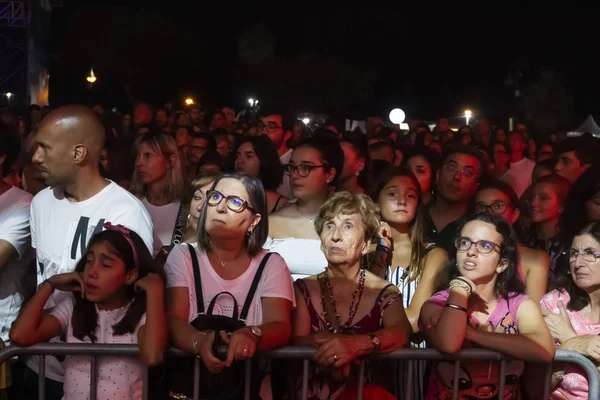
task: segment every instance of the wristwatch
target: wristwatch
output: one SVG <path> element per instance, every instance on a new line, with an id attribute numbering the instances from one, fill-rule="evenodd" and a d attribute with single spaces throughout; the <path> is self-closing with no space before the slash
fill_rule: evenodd
<path id="1" fill-rule="evenodd" d="M 248 326 L 248 327 L 253 335 L 256 336 L 259 341 L 262 336 L 262 330 L 257 326 Z"/>
<path id="2" fill-rule="evenodd" d="M 369 335 L 371 339 L 371 343 L 373 346 L 371 353 L 374 354 L 379 352 L 381 343 L 379 337 L 373 333 L 369 334 Z"/>

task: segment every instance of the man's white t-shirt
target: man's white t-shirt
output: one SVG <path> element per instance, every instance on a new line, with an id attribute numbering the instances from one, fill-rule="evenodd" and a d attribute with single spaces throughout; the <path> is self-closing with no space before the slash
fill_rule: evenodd
<path id="1" fill-rule="evenodd" d="M 149 203 L 146 198 L 141 201 L 146 208 L 151 217 L 154 229 L 155 238 L 153 239 L 161 243 L 154 243 L 154 247 L 159 249 L 164 246 L 170 246 L 181 202 L 177 201 L 163 206 L 155 206 Z"/>
<path id="2" fill-rule="evenodd" d="M 114 225 L 122 225 L 136 232 L 143 240 L 151 253 L 153 246 L 153 226 L 150 216 L 140 200 L 114 182 L 110 182 L 105 188 L 89 199 L 79 202 L 72 202 L 65 198 L 63 187 L 45 188 L 35 196 L 31 204 L 30 226 L 31 230 L 31 243 L 36 252 L 37 283 L 39 284 L 54 275 L 74 271 L 77 263 L 84 253 L 91 237 L 96 233 L 102 231 L 105 222 L 110 222 Z M 54 357 L 46 357 L 46 376 L 51 380 L 62 381 L 64 372 L 62 367 Z M 52 307 L 72 294 L 56 290 L 46 304 L 47 308 Z M 32 370 L 38 371 L 37 361 L 34 356 L 26 363 Z"/>
<path id="3" fill-rule="evenodd" d="M 519 199 L 532 182 L 532 173 L 536 163 L 528 158 L 524 158 L 517 162 L 511 162 L 508 170 L 502 175 L 500 179 L 511 186 L 515 191 Z"/>
<path id="4" fill-rule="evenodd" d="M 291 188 L 290 179 L 290 175 L 284 174 L 283 180 L 280 186 L 278 188 L 276 192 L 290 200 L 295 199 Z M 289 163 L 294 149 L 290 149 L 280 157 L 280 161 L 282 165 L 290 164 Z"/>
<path id="5" fill-rule="evenodd" d="M 226 291 L 234 296 L 238 304 L 238 316 L 241 311 L 253 280 L 266 251 L 259 252 L 252 260 L 247 270 L 238 278 L 231 280 L 226 280 L 220 277 L 213 269 L 204 251 L 194 248 L 198 258 L 202 287 L 204 306 L 206 311 L 213 297 L 221 292 Z M 251 326 L 261 325 L 263 320 L 261 298 L 267 297 L 288 299 L 295 308 L 295 299 L 292 280 L 286 262 L 277 254 L 272 254 L 267 262 L 249 309 L 246 325 Z M 173 248 L 167 259 L 165 266 L 165 272 L 167 280 L 166 287 L 186 287 L 189 292 L 189 311 L 188 322 L 194 321 L 198 314 L 196 300 L 196 294 L 191 256 L 188 245 L 178 245 Z M 214 315 L 232 316 L 233 302 L 230 296 L 222 295 L 216 300 L 213 312 Z"/>
<path id="6" fill-rule="evenodd" d="M 0 271 L 0 336 L 6 344 L 10 344 L 8 335 L 12 322 L 16 319 L 26 294 L 24 290 L 28 289 L 25 280 L 34 255 L 30 245 L 30 206 L 33 196 L 27 192 L 13 186 L 0 196 L 0 239 L 8 242 L 15 248 L 17 255 L 6 264 Z"/>
<path id="7" fill-rule="evenodd" d="M 134 400 L 142 400 L 143 384 L 142 378 L 144 367 L 142 361 L 136 358 L 118 357 L 99 357 L 97 364 L 97 400 L 129 399 Z M 95 331 L 96 343 L 107 344 L 138 344 L 138 329 L 145 324 L 146 314 L 142 315 L 134 332 L 121 335 L 114 335 L 112 327 L 122 320 L 131 304 L 114 310 L 100 310 L 96 307 L 98 325 Z M 65 361 L 64 394 L 64 399 L 89 399 L 91 378 L 90 373 L 90 356 L 68 356 Z M 75 300 L 72 295 L 62 300 L 50 313 L 60 322 L 65 334 L 67 343 L 92 343 L 86 336 L 83 341 L 73 336 L 72 318 Z"/>

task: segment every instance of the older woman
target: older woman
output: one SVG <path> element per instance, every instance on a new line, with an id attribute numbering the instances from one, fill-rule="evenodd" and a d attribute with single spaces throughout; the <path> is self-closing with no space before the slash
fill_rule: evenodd
<path id="1" fill-rule="evenodd" d="M 588 225 L 574 236 L 569 252 L 570 275 L 561 277 L 558 285 L 560 289 L 554 290 L 543 297 L 541 303 L 546 322 L 554 338 L 559 344 L 559 349 L 576 351 L 594 360 L 596 364 L 600 364 L 600 319 L 597 311 L 600 307 L 600 238 L 600 221 Z M 576 366 L 555 363 L 552 377 L 553 399 L 567 399 L 571 400 L 588 398 L 588 383 L 584 372 Z"/>
<path id="2" fill-rule="evenodd" d="M 190 204 L 187 228 L 184 235 L 184 239 L 185 243 L 196 244 L 197 240 L 198 223 L 199 223 L 200 214 L 205 204 L 207 191 L 211 188 L 215 180 L 220 174 L 216 172 L 205 172 L 200 174 L 198 178 L 194 179 L 191 184 L 192 191 L 193 195 Z"/>
<path id="3" fill-rule="evenodd" d="M 344 392 L 352 361 L 362 355 L 397 350 L 407 343 L 411 328 L 403 307 L 400 294 L 395 286 L 360 267 L 361 257 L 368 252 L 371 241 L 376 238 L 379 228 L 378 209 L 370 199 L 364 194 L 351 195 L 347 192 L 338 192 L 323 204 L 315 221 L 316 230 L 321 239 L 321 246 L 327 260 L 327 267 L 323 273 L 295 281 L 295 289 L 298 305 L 293 314 L 293 344 L 298 345 L 313 345 L 318 349 L 314 357 L 317 366 L 309 380 L 309 399 L 325 399 L 336 398 Z"/>
<path id="4" fill-rule="evenodd" d="M 478 346 L 505 353 L 519 360 L 548 363 L 552 360 L 555 350 L 553 340 L 545 324 L 538 304 L 524 294 L 525 288 L 518 274 L 517 242 L 513 236 L 510 224 L 499 215 L 485 213 L 470 217 L 459 230 L 459 234 L 455 241 L 456 254 L 440 278 L 439 291 L 421 307 L 420 325 L 429 345 L 444 353 L 455 353 L 462 348 Z M 524 369 L 523 361 L 510 361 L 506 368 L 504 393 L 498 393 L 500 366 L 498 362 L 461 362 L 459 393 L 459 398 L 478 399 L 502 398 L 521 399 L 519 381 Z M 428 387 L 427 399 L 451 398 L 454 372 L 453 364 L 442 361 L 434 363 Z"/>
<path id="5" fill-rule="evenodd" d="M 171 335 L 175 346 L 200 358 L 210 372 L 219 373 L 235 361 L 250 358 L 259 350 L 268 350 L 287 344 L 291 331 L 290 313 L 294 303 L 292 283 L 287 266 L 280 256 L 273 253 L 266 263 L 248 312 L 244 328 L 237 330 L 229 337 L 222 335 L 221 340 L 228 342 L 227 358 L 223 360 L 217 359 L 212 350 L 215 339 L 215 331 L 199 331 L 193 323 L 199 314 L 197 298 L 195 274 L 200 274 L 203 301 L 199 302 L 206 307 L 212 299 L 215 303 L 213 314 L 231 316 L 235 299 L 240 310 L 244 303 L 262 260 L 266 253 L 262 248 L 268 233 L 268 224 L 265 192 L 259 180 L 242 174 L 225 174 L 218 178 L 207 195 L 206 203 L 200 216 L 197 249 L 187 245 L 176 246 L 169 255 L 165 267 L 167 279 L 166 307 Z M 218 296 L 226 291 L 233 296 Z M 172 388 L 176 393 L 181 393 L 181 389 Z"/>

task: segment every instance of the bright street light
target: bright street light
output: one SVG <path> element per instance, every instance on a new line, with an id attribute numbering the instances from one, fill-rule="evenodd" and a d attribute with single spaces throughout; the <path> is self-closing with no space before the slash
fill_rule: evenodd
<path id="1" fill-rule="evenodd" d="M 4 95 L 6 95 L 8 102 L 10 102 L 10 100 L 13 95 L 11 92 L 8 92 Z"/>
<path id="2" fill-rule="evenodd" d="M 400 125 L 404 121 L 406 116 L 405 115 L 404 111 L 398 108 L 392 109 L 389 115 L 389 118 L 392 123 Z"/>
<path id="3" fill-rule="evenodd" d="M 466 109 L 464 113 L 466 120 L 466 124 L 469 125 L 469 121 L 472 115 L 472 111 L 467 109 L 467 111 Z"/>
<path id="4" fill-rule="evenodd" d="M 193 99 L 191 98 L 186 98 L 185 100 L 185 104 L 189 106 L 195 103 Z"/>
<path id="5" fill-rule="evenodd" d="M 306 125 L 308 125 L 310 122 L 310 118 L 306 117 L 302 119 L 302 122 Z"/>
<path id="6" fill-rule="evenodd" d="M 254 100 L 253 98 L 249 98 L 248 101 L 251 107 L 254 106 Z"/>
<path id="7" fill-rule="evenodd" d="M 94 73 L 93 68 L 91 68 L 89 76 L 86 77 L 87 82 L 89 82 L 91 84 L 95 83 L 97 79 L 97 78 Z"/>

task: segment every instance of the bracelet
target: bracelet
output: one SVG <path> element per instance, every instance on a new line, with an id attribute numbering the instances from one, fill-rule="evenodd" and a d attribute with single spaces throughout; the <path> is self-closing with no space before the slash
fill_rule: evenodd
<path id="1" fill-rule="evenodd" d="M 447 303 L 446 302 L 445 307 L 459 310 L 464 312 L 467 313 L 467 309 L 464 307 L 451 303 Z"/>
<path id="2" fill-rule="evenodd" d="M 44 283 L 48 283 L 50 286 L 52 290 L 51 293 L 53 293 L 56 289 L 56 287 L 54 283 L 49 279 L 46 279 L 42 282 Z"/>
<path id="3" fill-rule="evenodd" d="M 462 282 L 463 282 L 468 285 L 472 292 L 472 287 L 470 283 L 462 277 L 459 276 L 459 277 L 454 278 Z"/>
<path id="4" fill-rule="evenodd" d="M 463 289 L 467 292 L 467 296 L 470 296 L 472 292 L 472 288 L 471 287 L 468 283 L 463 280 L 455 278 L 456 279 L 451 280 L 449 284 L 450 288 L 454 286 L 456 286 Z"/>
<path id="5" fill-rule="evenodd" d="M 376 248 L 376 251 L 380 250 L 386 253 L 387 254 L 389 254 L 390 250 L 388 247 L 384 246 L 385 245 L 378 244 Z"/>
<path id="6" fill-rule="evenodd" d="M 204 331 L 198 331 L 195 335 L 192 343 L 192 347 L 194 352 L 195 357 L 200 358 L 201 358 L 199 353 L 198 346 L 200 339 L 200 337 L 207 335 L 208 333 Z"/>

